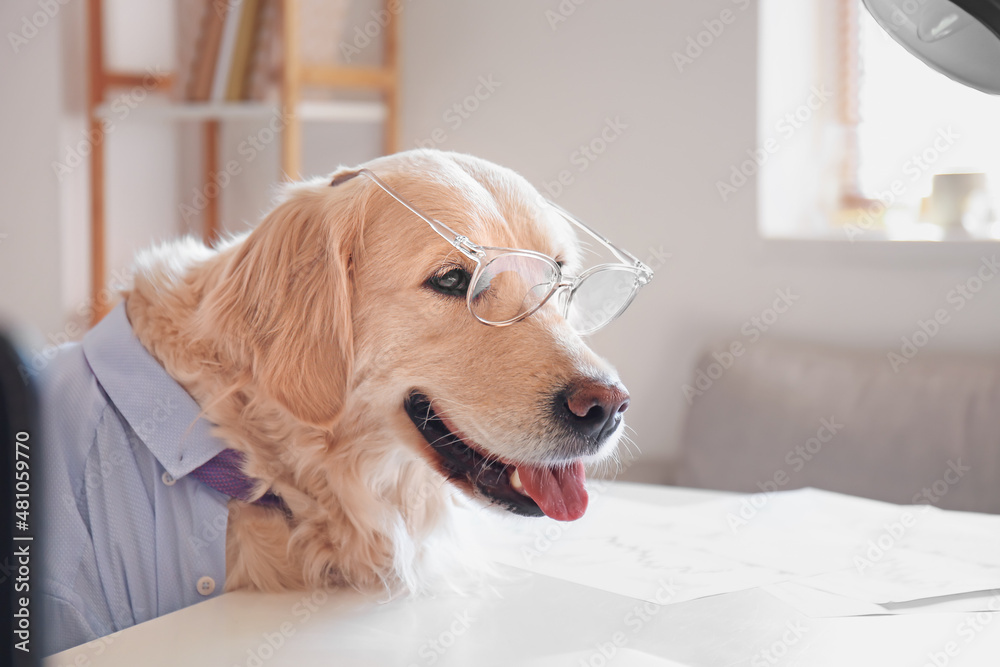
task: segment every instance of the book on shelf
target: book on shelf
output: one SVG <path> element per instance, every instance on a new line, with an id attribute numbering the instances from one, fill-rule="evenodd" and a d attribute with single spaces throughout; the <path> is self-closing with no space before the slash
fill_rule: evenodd
<path id="1" fill-rule="evenodd" d="M 241 18 L 248 3 L 244 0 L 230 0 L 224 12 L 223 29 L 214 71 L 211 90 L 209 97 L 210 101 L 217 102 L 225 101 L 226 89 L 234 58 L 234 51 Z M 217 3 L 213 1 L 213 11 L 215 11 Z"/>
<path id="2" fill-rule="evenodd" d="M 281 0 L 179 0 L 181 70 L 183 101 L 223 103 L 250 100 L 262 100 L 271 97 L 277 70 L 274 61 L 278 36 Z M 195 15 L 200 17 L 195 30 Z"/>
<path id="3" fill-rule="evenodd" d="M 250 58 L 255 39 L 259 18 L 259 0 L 243 0 L 244 7 L 239 20 L 233 52 L 232 61 L 229 69 L 224 98 L 229 101 L 245 100 L 246 94 L 247 69 L 250 64 Z"/>
<path id="4" fill-rule="evenodd" d="M 250 62 L 247 68 L 245 83 L 245 99 L 265 101 L 277 101 L 283 58 L 281 35 L 282 31 L 282 23 L 281 0 L 260 0 L 258 23 L 254 44 L 250 54 Z"/>
<path id="5" fill-rule="evenodd" d="M 202 25 L 204 21 L 204 0 L 176 0 L 176 10 L 175 17 L 177 28 L 177 59 L 175 72 L 174 95 L 175 100 L 180 101 L 191 99 L 194 85 L 194 80 L 196 55 L 202 36 Z"/>
<path id="6" fill-rule="evenodd" d="M 185 96 L 188 101 L 208 101 L 212 88 L 212 81 L 216 68 L 216 63 L 222 36 L 225 20 L 225 13 L 217 11 L 213 8 L 214 0 L 209 0 L 201 3 L 203 8 L 200 32 L 194 47 L 194 56 L 191 62 L 191 71 Z"/>
<path id="7" fill-rule="evenodd" d="M 282 0 L 177 0 L 178 50 L 177 97 L 180 102 L 218 103 L 244 101 L 277 101 L 283 56 L 282 33 Z M 340 50 L 347 36 L 344 30 L 351 14 L 352 0 L 300 0 L 299 25 L 300 41 L 297 47 L 304 62 L 312 63 L 345 63 Z"/>

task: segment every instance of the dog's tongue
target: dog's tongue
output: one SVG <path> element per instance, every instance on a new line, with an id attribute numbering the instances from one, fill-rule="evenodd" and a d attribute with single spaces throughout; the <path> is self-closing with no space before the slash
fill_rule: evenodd
<path id="1" fill-rule="evenodd" d="M 567 467 L 551 467 L 519 465 L 517 470 L 526 494 L 533 500 L 547 516 L 560 521 L 570 521 L 578 519 L 585 513 L 588 503 L 588 495 L 584 486 L 585 472 L 582 461 L 576 461 Z"/>

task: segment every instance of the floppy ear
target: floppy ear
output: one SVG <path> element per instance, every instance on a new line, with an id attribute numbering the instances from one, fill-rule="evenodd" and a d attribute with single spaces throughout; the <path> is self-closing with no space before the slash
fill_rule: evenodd
<path id="1" fill-rule="evenodd" d="M 238 245 L 217 286 L 206 296 L 200 324 L 215 329 L 223 345 L 231 348 L 246 364 L 256 387 L 303 422 L 318 426 L 331 426 L 343 407 L 353 362 L 352 300 L 352 264 L 360 244 L 365 207 L 357 187 L 343 186 L 333 187 L 326 180 L 292 186 L 290 196 L 278 206 Z"/>

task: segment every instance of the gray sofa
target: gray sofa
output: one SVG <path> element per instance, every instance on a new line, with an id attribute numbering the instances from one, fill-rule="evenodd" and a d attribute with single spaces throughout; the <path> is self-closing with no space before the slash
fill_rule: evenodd
<path id="1" fill-rule="evenodd" d="M 924 349 L 894 369 L 885 351 L 859 351 L 762 339 L 725 367 L 726 356 L 707 353 L 699 360 L 689 391 L 690 398 L 675 481 L 678 485 L 748 492 L 784 490 L 810 486 L 897 503 L 929 503 L 948 509 L 1000 513 L 1000 358 L 935 356 Z"/>

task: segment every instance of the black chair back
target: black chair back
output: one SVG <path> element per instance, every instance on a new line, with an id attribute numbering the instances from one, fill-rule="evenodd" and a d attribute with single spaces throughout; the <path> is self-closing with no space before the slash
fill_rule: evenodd
<path id="1" fill-rule="evenodd" d="M 0 460 L 0 534 L 3 544 L 0 548 L 0 614 L 12 626 L 4 633 L 0 647 L 0 664 L 31 667 L 41 664 L 42 628 L 38 591 L 41 580 L 41 545 L 38 540 L 38 528 L 43 516 L 39 503 L 39 435 L 37 427 L 37 401 L 26 365 L 7 336 L 0 332 L 0 446 L 4 450 Z"/>

